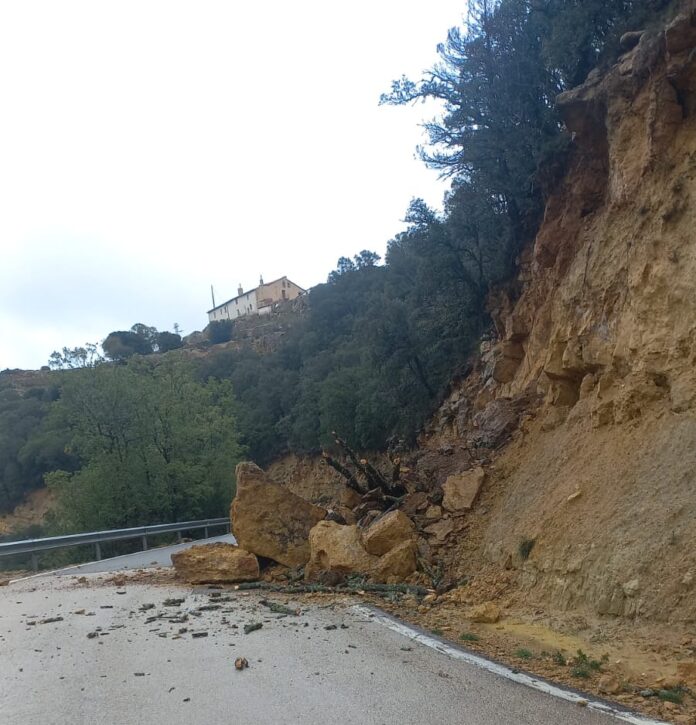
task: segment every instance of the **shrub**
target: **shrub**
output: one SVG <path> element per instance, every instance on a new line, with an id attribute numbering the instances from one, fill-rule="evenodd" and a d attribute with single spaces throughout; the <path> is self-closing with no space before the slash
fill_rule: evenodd
<path id="1" fill-rule="evenodd" d="M 535 544 L 535 539 L 523 539 L 518 546 L 518 550 L 520 557 L 524 560 L 528 559 Z"/>
<path id="2" fill-rule="evenodd" d="M 564 656 L 560 650 L 555 652 L 552 658 L 554 663 L 560 666 L 566 666 L 567 662 Z"/>
<path id="3" fill-rule="evenodd" d="M 683 700 L 683 692 L 682 688 L 672 688 L 668 689 L 660 689 L 657 694 L 661 700 L 671 702 L 677 704 L 681 704 Z"/>
<path id="4" fill-rule="evenodd" d="M 232 339 L 234 324 L 232 320 L 221 320 L 209 323 L 206 329 L 206 336 L 211 343 L 216 344 L 227 342 Z"/>
<path id="5" fill-rule="evenodd" d="M 591 659 L 580 649 L 579 649 L 576 656 L 573 661 L 573 667 L 571 670 L 571 674 L 576 677 L 589 678 L 593 671 L 601 672 L 602 664 L 602 660 Z M 606 660 L 607 656 L 606 655 L 601 659 Z"/>
<path id="6" fill-rule="evenodd" d="M 525 648 L 520 648 L 515 651 L 515 655 L 520 658 L 526 660 L 533 659 L 534 655 L 531 651 Z"/>

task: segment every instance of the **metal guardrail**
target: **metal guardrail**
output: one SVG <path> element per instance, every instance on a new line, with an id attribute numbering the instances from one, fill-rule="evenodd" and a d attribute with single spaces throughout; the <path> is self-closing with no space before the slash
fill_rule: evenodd
<path id="1" fill-rule="evenodd" d="M 141 538 L 143 551 L 148 549 L 147 537 L 157 534 L 168 533 L 176 533 L 178 541 L 181 541 L 181 532 L 200 529 L 204 529 L 204 537 L 208 539 L 208 528 L 224 526 L 229 533 L 230 523 L 229 517 L 203 520 L 191 521 L 103 531 L 16 541 L 0 543 L 0 557 L 30 552 L 34 571 L 38 569 L 37 552 L 80 545 L 94 544 L 95 548 L 96 560 L 101 560 L 101 544 L 105 542 Z"/>

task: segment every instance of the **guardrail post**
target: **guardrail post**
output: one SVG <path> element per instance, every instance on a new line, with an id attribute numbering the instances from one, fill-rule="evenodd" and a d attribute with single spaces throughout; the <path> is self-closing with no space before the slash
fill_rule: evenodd
<path id="1" fill-rule="evenodd" d="M 95 542 L 95 553 L 96 559 L 97 561 L 101 560 L 102 556 L 101 555 L 101 549 L 100 544 L 99 542 Z"/>
<path id="2" fill-rule="evenodd" d="M 205 527 L 204 528 L 204 538 L 209 538 L 209 531 L 207 526 Z"/>
<path id="3" fill-rule="evenodd" d="M 178 543 L 182 543 L 182 535 L 181 530 L 179 530 L 176 532 L 177 536 L 177 541 Z"/>
<path id="4" fill-rule="evenodd" d="M 38 558 L 36 553 L 32 551 L 31 558 L 31 562 L 33 571 L 38 571 Z"/>
<path id="5" fill-rule="evenodd" d="M 143 551 L 149 550 L 148 549 L 147 536 L 143 534 L 142 539 L 142 547 Z"/>

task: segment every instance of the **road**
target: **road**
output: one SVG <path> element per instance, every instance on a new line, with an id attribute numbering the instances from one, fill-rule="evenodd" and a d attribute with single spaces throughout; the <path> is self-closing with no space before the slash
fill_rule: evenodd
<path id="1" fill-rule="evenodd" d="M 87 575 L 87 584 L 74 577 L 39 577 L 0 587 L 0 714 L 5 725 L 92 725 L 101 721 L 118 725 L 252 723 L 256 725 L 349 723 L 391 725 L 456 723 L 462 725 L 611 725 L 616 719 L 520 685 L 428 647 L 384 625 L 366 609 L 355 606 L 355 599 L 338 603 L 317 597 L 313 601 L 277 599 L 301 610 L 300 616 L 278 615 L 262 605 L 259 593 L 134 583 L 118 586 L 107 583 L 108 576 Z M 233 664 L 236 657 L 247 657 L 250 668 L 238 672 Z M 244 635 L 243 625 L 261 621 L 262 629 Z M 186 598 L 180 606 L 164 606 L 167 597 Z M 40 623 L 52 617 L 63 617 L 60 621 Z M 211 597 L 221 593 L 220 603 Z"/>

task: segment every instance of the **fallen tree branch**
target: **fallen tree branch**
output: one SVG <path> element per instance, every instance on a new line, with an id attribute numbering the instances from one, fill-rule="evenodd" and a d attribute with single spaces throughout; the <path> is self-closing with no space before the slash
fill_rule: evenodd
<path id="1" fill-rule="evenodd" d="M 323 451 L 322 456 L 326 463 L 344 477 L 347 486 L 360 494 L 364 494 L 366 492 L 366 488 L 358 481 L 350 470 L 334 459 L 327 453 Z"/>
<path id="2" fill-rule="evenodd" d="M 361 459 L 360 462 L 369 477 L 370 482 L 378 487 L 386 493 L 391 492 L 391 484 L 387 482 L 380 472 L 365 459 Z"/>
<path id="3" fill-rule="evenodd" d="M 282 604 L 265 599 L 260 600 L 260 604 L 269 608 L 271 612 L 288 615 L 298 616 L 300 612 L 298 609 L 293 609 Z"/>
<path id="4" fill-rule="evenodd" d="M 289 594 L 304 593 L 315 593 L 356 594 L 368 592 L 379 594 L 395 593 L 412 594 L 418 596 L 424 596 L 432 591 L 424 587 L 416 585 L 400 584 L 359 583 L 348 583 L 336 586 L 329 586 L 318 584 L 282 585 L 259 581 L 257 582 L 246 582 L 235 585 L 233 589 L 242 591 L 251 590 L 264 590 Z"/>
<path id="5" fill-rule="evenodd" d="M 401 460 L 399 456 L 394 456 L 389 452 L 388 457 L 392 466 L 392 485 L 396 484 L 399 481 L 401 473 Z"/>

